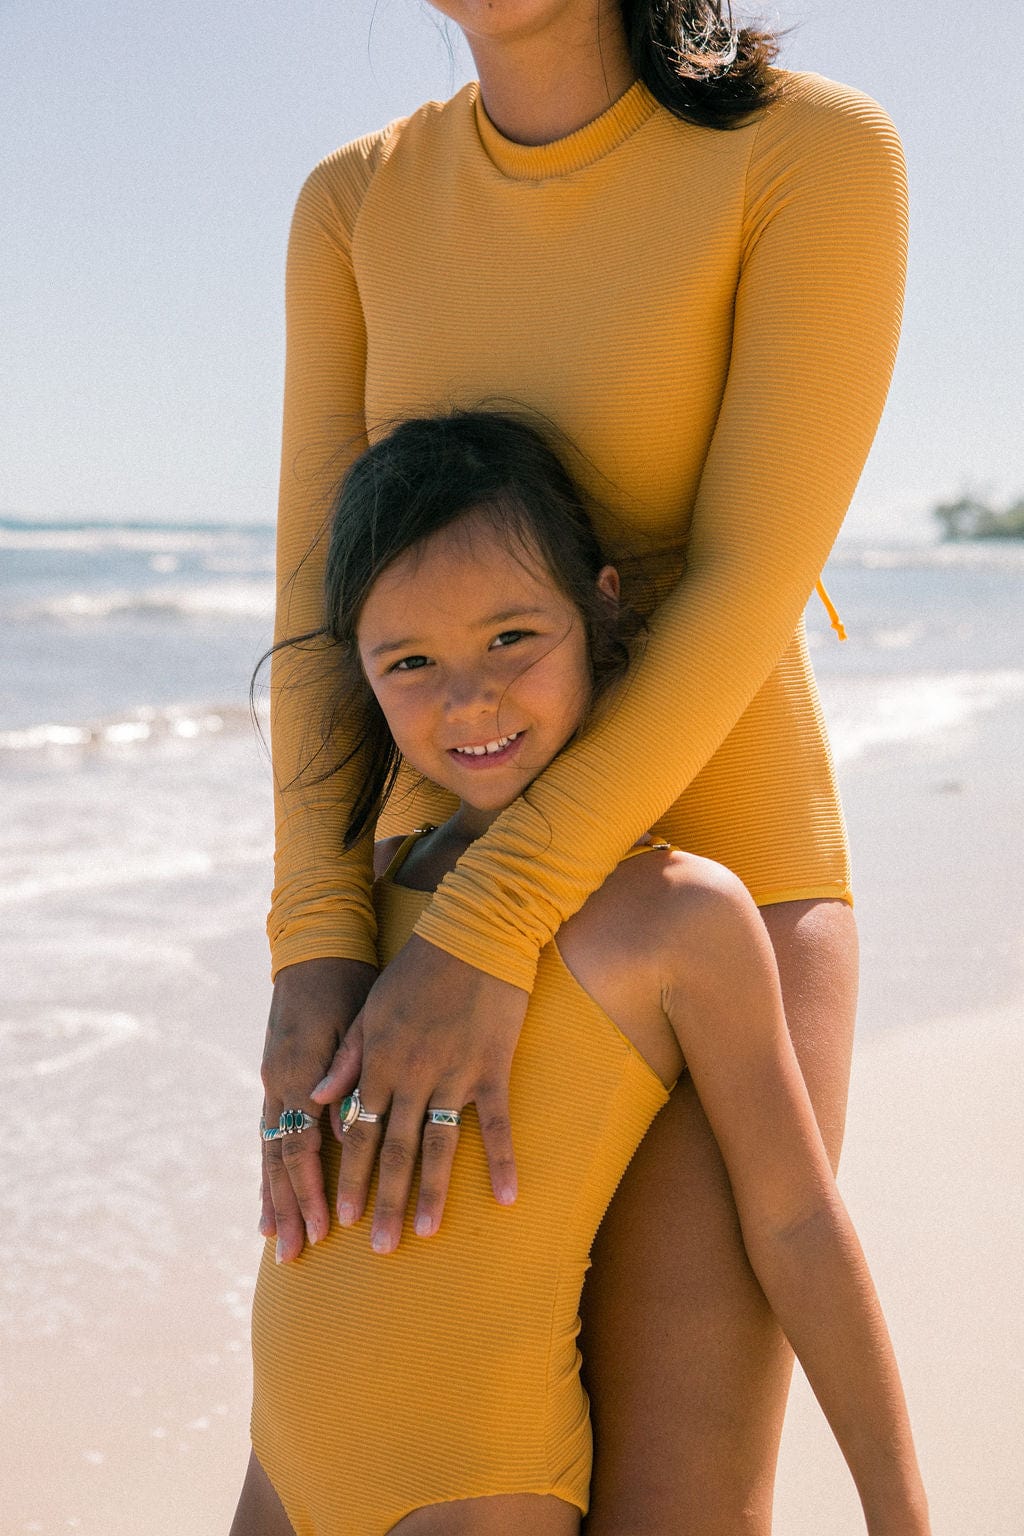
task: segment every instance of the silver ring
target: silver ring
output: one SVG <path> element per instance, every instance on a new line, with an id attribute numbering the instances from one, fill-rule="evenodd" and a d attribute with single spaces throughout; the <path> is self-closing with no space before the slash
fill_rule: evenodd
<path id="1" fill-rule="evenodd" d="M 460 1112 L 454 1109 L 436 1108 L 429 1108 L 426 1113 L 426 1124 L 452 1126 L 457 1127 L 461 1125 L 462 1117 Z"/>
<path id="2" fill-rule="evenodd" d="M 339 1105 L 339 1118 L 341 1134 L 345 1134 L 356 1122 L 375 1124 L 384 1119 L 384 1114 L 369 1112 L 363 1108 L 359 1089 L 357 1086 L 351 1094 L 345 1097 Z"/>
<path id="3" fill-rule="evenodd" d="M 288 1135 L 297 1134 L 318 1125 L 319 1120 L 303 1110 L 283 1110 L 276 1127 L 268 1127 L 264 1116 L 260 1117 L 260 1133 L 263 1141 L 271 1141 Z"/>

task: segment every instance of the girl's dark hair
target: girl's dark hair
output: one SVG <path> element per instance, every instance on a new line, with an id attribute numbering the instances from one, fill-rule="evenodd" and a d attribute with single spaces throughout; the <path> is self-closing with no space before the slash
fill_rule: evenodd
<path id="1" fill-rule="evenodd" d="M 585 622 L 592 677 L 592 705 L 629 666 L 631 641 L 644 626 L 634 609 L 610 603 L 597 589 L 597 577 L 606 561 L 573 478 L 537 429 L 510 414 L 476 410 L 405 421 L 361 454 L 351 465 L 334 499 L 324 577 L 324 623 L 319 629 L 278 643 L 268 655 L 286 648 L 311 648 L 325 660 L 333 685 L 322 723 L 321 743 L 298 780 L 318 785 L 357 760 L 364 776 L 345 832 L 344 847 L 348 851 L 373 827 L 395 785 L 402 758 L 360 664 L 356 633 L 362 608 L 375 582 L 397 558 L 470 512 L 487 520 L 519 556 L 533 563 L 538 557 Z M 351 745 L 343 757 L 320 772 L 309 774 L 330 750 L 342 723 Z"/>
<path id="2" fill-rule="evenodd" d="M 632 63 L 637 75 L 658 101 L 674 115 L 696 125 L 719 129 L 733 128 L 774 99 L 777 91 L 769 68 L 778 52 L 778 37 L 765 29 L 733 27 L 731 4 L 715 0 L 619 0 Z"/>

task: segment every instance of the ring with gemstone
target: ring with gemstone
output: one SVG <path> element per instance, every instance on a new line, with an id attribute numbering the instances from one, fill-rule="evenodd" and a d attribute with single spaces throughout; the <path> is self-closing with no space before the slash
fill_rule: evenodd
<path id="1" fill-rule="evenodd" d="M 455 1109 L 439 1108 L 429 1108 L 426 1113 L 426 1123 L 431 1124 L 457 1127 L 461 1125 L 461 1113 Z"/>
<path id="2" fill-rule="evenodd" d="M 356 1122 L 376 1124 L 384 1119 L 384 1114 L 367 1111 L 362 1104 L 359 1087 L 356 1087 L 351 1094 L 345 1097 L 341 1102 L 338 1110 L 341 1134 L 345 1134 Z"/>
<path id="3" fill-rule="evenodd" d="M 263 1141 L 269 1141 L 293 1134 L 298 1134 L 319 1124 L 317 1118 L 301 1110 L 291 1109 L 282 1111 L 277 1126 L 269 1128 L 264 1117 L 260 1117 L 260 1132 Z"/>

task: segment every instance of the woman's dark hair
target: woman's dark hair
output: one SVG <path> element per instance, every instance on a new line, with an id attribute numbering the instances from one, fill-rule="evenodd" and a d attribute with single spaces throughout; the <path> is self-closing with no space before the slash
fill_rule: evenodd
<path id="1" fill-rule="evenodd" d="M 733 27 L 731 4 L 722 5 L 721 0 L 619 0 L 633 68 L 655 98 L 674 115 L 696 125 L 720 129 L 734 128 L 778 94 L 769 68 L 778 51 L 778 37 L 765 29 Z"/>
<path id="2" fill-rule="evenodd" d="M 644 626 L 633 609 L 612 604 L 597 590 L 597 577 L 606 561 L 574 480 L 538 430 L 509 414 L 476 410 L 405 421 L 361 454 L 351 465 L 337 493 L 331 515 L 324 578 L 324 623 L 320 629 L 277 643 L 268 656 L 287 648 L 312 649 L 325 660 L 333 683 L 322 723 L 321 744 L 299 777 L 300 782 L 319 784 L 357 760 L 364 775 L 345 833 L 346 851 L 371 831 L 396 782 L 402 758 L 360 664 L 356 632 L 363 606 L 377 578 L 400 556 L 469 513 L 487 520 L 517 555 L 532 563 L 539 557 L 564 595 L 573 603 L 585 625 L 592 676 L 592 705 L 629 666 L 631 641 Z M 343 722 L 352 745 L 341 759 L 310 777 Z"/>

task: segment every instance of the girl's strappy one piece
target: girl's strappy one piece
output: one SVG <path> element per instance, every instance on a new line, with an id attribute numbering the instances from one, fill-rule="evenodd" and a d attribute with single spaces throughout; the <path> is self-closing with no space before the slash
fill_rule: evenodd
<path id="1" fill-rule="evenodd" d="M 353 1228 L 332 1227 L 330 1235 L 289 1264 L 277 1265 L 269 1240 L 258 1277 L 253 1320 L 254 1368 L 253 1443 L 298 1536 L 383 1536 L 402 1516 L 423 1505 L 500 1493 L 551 1494 L 586 1510 L 591 1463 L 590 1427 L 576 1344 L 579 1298 L 595 1230 L 633 1152 L 668 1094 L 660 1079 L 567 970 L 553 942 L 544 949 L 511 1074 L 511 1105 L 522 1194 L 508 1209 L 494 1201 L 477 1120 L 471 1107 L 464 1114 L 449 1199 L 439 1234 L 417 1239 L 408 1218 L 400 1248 L 385 1258 L 371 1252 L 369 1215 Z M 385 963 L 404 943 L 429 896 L 383 879 L 374 888 Z M 336 1185 L 339 1148 L 330 1136 L 324 1158 L 330 1197 Z"/>

